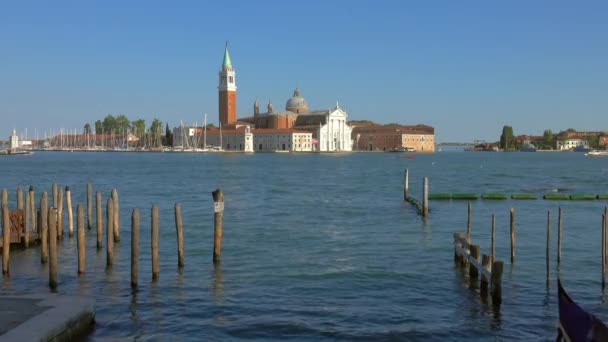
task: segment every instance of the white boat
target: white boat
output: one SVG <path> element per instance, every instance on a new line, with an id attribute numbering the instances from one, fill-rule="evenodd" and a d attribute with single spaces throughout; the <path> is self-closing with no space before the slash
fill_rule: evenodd
<path id="1" fill-rule="evenodd" d="M 585 153 L 585 156 L 592 157 L 608 157 L 608 150 L 604 151 L 600 151 L 595 150 Z"/>

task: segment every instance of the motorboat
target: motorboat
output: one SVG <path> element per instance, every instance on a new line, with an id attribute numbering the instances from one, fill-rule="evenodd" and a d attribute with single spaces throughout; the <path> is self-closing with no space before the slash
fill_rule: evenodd
<path id="1" fill-rule="evenodd" d="M 608 157 L 608 150 L 602 151 L 596 150 L 595 150 L 585 153 L 585 156 L 592 157 Z"/>

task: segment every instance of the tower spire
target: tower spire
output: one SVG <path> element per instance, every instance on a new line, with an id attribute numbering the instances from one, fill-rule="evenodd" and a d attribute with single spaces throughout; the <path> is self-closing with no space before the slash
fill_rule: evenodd
<path id="1" fill-rule="evenodd" d="M 223 65 L 222 63 L 223 68 L 232 68 L 232 66 L 228 48 L 228 41 L 226 41 L 225 46 L 225 51 L 223 61 Z"/>

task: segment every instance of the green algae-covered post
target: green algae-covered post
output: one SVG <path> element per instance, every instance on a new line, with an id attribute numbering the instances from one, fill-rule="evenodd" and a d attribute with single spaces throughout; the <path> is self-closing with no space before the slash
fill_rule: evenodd
<path id="1" fill-rule="evenodd" d="M 110 197 L 107 201 L 106 212 L 107 216 L 106 221 L 107 221 L 106 226 L 106 266 L 110 268 L 113 264 L 113 244 L 114 240 L 113 235 L 114 230 L 113 229 L 113 212 L 114 206 L 113 202 Z"/>
<path id="2" fill-rule="evenodd" d="M 428 177 L 424 177 L 423 184 L 423 205 L 422 212 L 424 218 L 428 217 Z"/>
<path id="3" fill-rule="evenodd" d="M 135 208 L 132 212 L 131 221 L 131 286 L 133 289 L 137 288 L 138 282 L 138 269 L 139 247 L 139 228 L 140 216 L 139 209 Z"/>
<path id="4" fill-rule="evenodd" d="M 2 270 L 4 275 L 8 275 L 9 271 L 10 237 L 11 239 L 10 230 L 10 214 L 7 203 L 2 203 L 2 232 L 3 242 L 2 246 L 3 250 L 2 257 Z"/>
<path id="5" fill-rule="evenodd" d="M 40 215 L 39 213 L 40 221 L 40 229 L 41 251 L 41 263 L 43 264 L 47 263 L 48 259 L 48 222 L 49 224 L 48 217 L 48 196 L 46 192 L 43 192 L 41 197 L 40 204 Z"/>
<path id="6" fill-rule="evenodd" d="M 88 182 L 86 187 L 87 205 L 87 229 L 92 229 L 92 191 L 93 193 L 92 185 Z"/>
<path id="7" fill-rule="evenodd" d="M 66 203 L 68 222 L 68 233 L 69 237 L 73 237 L 73 227 L 74 229 L 73 222 L 73 214 L 71 196 L 71 192 L 69 186 L 66 186 L 65 191 Z"/>
<path id="8" fill-rule="evenodd" d="M 224 199 L 222 191 L 219 188 L 212 192 L 214 204 L 214 237 L 213 258 L 213 262 L 217 264 L 220 260 L 221 250 L 221 243 L 223 232 L 222 221 L 223 217 L 224 205 Z"/>
<path id="9" fill-rule="evenodd" d="M 409 184 L 409 180 L 408 169 L 406 168 L 404 172 L 404 201 L 406 201 L 408 200 Z"/>
<path id="10" fill-rule="evenodd" d="M 177 237 L 178 260 L 178 266 L 183 268 L 184 264 L 184 260 L 183 239 L 183 228 L 181 212 L 181 206 L 179 203 L 175 203 L 175 221 Z"/>
<path id="11" fill-rule="evenodd" d="M 48 213 L 49 237 L 49 286 L 54 290 L 57 286 L 57 272 L 58 268 L 57 261 L 57 209 L 51 208 Z"/>
<path id="12" fill-rule="evenodd" d="M 151 243 L 152 265 L 152 277 L 153 281 L 158 280 L 159 274 L 159 244 L 158 240 L 159 234 L 159 209 L 157 204 L 153 204 L 151 212 Z"/>
<path id="13" fill-rule="evenodd" d="M 102 249 L 103 231 L 103 225 L 102 204 L 102 197 L 100 192 L 96 192 L 96 213 L 97 235 L 97 249 Z"/>
<path id="14" fill-rule="evenodd" d="M 85 243 L 84 220 L 84 208 L 82 204 L 78 204 L 77 209 L 77 238 L 78 260 L 78 274 L 85 274 Z"/>
<path id="15" fill-rule="evenodd" d="M 511 244 L 510 249 L 510 257 L 511 263 L 514 263 L 515 251 L 515 213 L 514 208 L 510 208 L 510 240 Z"/>

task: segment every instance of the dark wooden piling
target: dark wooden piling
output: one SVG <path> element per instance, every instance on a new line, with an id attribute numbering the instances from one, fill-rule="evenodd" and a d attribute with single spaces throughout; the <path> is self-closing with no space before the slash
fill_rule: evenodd
<path id="1" fill-rule="evenodd" d="M 56 226 L 57 232 L 57 239 L 59 239 L 63 238 L 63 196 L 64 194 L 63 189 L 58 189 L 58 193 L 57 197 L 58 201 L 57 208 L 57 228 Z"/>
<path id="2" fill-rule="evenodd" d="M 58 188 L 56 183 L 53 183 L 52 186 L 52 208 L 57 208 L 58 200 L 58 192 L 57 194 Z"/>
<path id="3" fill-rule="evenodd" d="M 113 235 L 114 230 L 113 229 L 113 214 L 114 206 L 113 202 L 111 198 L 107 199 L 106 214 L 107 214 L 106 221 L 106 249 L 107 253 L 106 254 L 107 258 L 106 259 L 106 263 L 107 267 L 111 267 L 113 264 L 113 244 L 114 240 Z"/>
<path id="4" fill-rule="evenodd" d="M 154 204 L 151 211 L 151 243 L 152 265 L 152 280 L 155 281 L 159 278 L 159 257 L 158 253 L 159 245 L 158 239 L 159 235 L 159 212 L 158 205 Z"/>
<path id="5" fill-rule="evenodd" d="M 470 200 L 468 203 L 467 212 L 467 240 L 470 244 L 471 240 L 471 234 L 472 216 L 472 208 Z"/>
<path id="6" fill-rule="evenodd" d="M 493 261 L 492 267 L 491 280 L 491 291 L 492 301 L 495 305 L 501 303 L 502 285 L 503 261 Z"/>
<path id="7" fill-rule="evenodd" d="M 18 187 L 16 192 L 17 202 L 17 209 L 19 210 L 23 210 L 24 208 L 24 206 L 23 191 L 21 187 Z"/>
<path id="8" fill-rule="evenodd" d="M 85 243 L 84 220 L 84 208 L 82 204 L 78 204 L 77 209 L 77 238 L 78 260 L 78 274 L 85 274 Z"/>
<path id="9" fill-rule="evenodd" d="M 486 272 L 482 272 L 482 275 L 480 283 L 480 293 L 483 298 L 487 297 L 488 288 L 489 282 L 490 284 L 490 279 L 488 279 L 485 273 Z M 484 270 L 490 270 L 491 264 L 491 255 L 483 254 L 482 257 L 482 266 Z"/>
<path id="10" fill-rule="evenodd" d="M 68 233 L 69 237 L 72 237 L 74 228 L 73 223 L 73 214 L 72 207 L 71 192 L 69 186 L 66 186 L 65 191 L 66 203 L 68 222 Z"/>
<path id="11" fill-rule="evenodd" d="M 23 237 L 22 242 L 24 248 L 28 248 L 29 246 L 29 238 L 31 215 L 31 210 L 30 208 L 31 204 L 30 197 L 30 193 L 26 191 L 25 196 L 26 196 L 25 200 L 24 221 L 23 233 L 24 233 Z"/>
<path id="12" fill-rule="evenodd" d="M 217 264 L 220 260 L 221 252 L 221 243 L 223 232 L 223 228 L 222 224 L 224 207 L 224 201 L 223 192 L 219 188 L 212 192 L 214 204 L 214 237 L 213 258 L 213 262 Z"/>
<path id="13" fill-rule="evenodd" d="M 137 288 L 138 284 L 138 269 L 139 247 L 139 230 L 140 216 L 139 209 L 135 208 L 132 213 L 131 220 L 131 288 Z"/>
<path id="14" fill-rule="evenodd" d="M 9 275 L 10 241 L 11 237 L 10 230 L 10 214 L 8 205 L 5 201 L 2 205 L 2 235 L 3 241 L 2 246 L 3 250 L 2 257 L 2 270 L 4 275 Z"/>
<path id="15" fill-rule="evenodd" d="M 177 237 L 178 260 L 178 266 L 183 268 L 184 264 L 184 260 L 183 239 L 183 229 L 181 211 L 181 206 L 178 202 L 175 205 L 175 221 Z"/>
<path id="16" fill-rule="evenodd" d="M 92 186 L 89 182 L 86 187 L 87 205 L 87 229 L 92 229 L 92 193 L 93 191 Z"/>
<path id="17" fill-rule="evenodd" d="M 406 168 L 404 172 L 404 201 L 406 201 L 408 200 L 409 192 L 409 178 L 408 169 Z"/>
<path id="18" fill-rule="evenodd" d="M 496 255 L 495 254 L 495 216 L 496 215 L 492 214 L 492 219 L 491 238 L 491 252 L 492 260 L 495 260 Z"/>
<path id="19" fill-rule="evenodd" d="M 602 276 L 601 280 L 602 288 L 606 287 L 605 286 L 606 264 L 606 229 L 605 231 L 606 223 L 606 216 L 604 213 L 602 216 L 602 235 L 601 244 L 602 242 L 601 249 L 601 268 Z"/>
<path id="20" fill-rule="evenodd" d="M 463 260 L 463 256 L 459 253 L 458 252 L 456 247 L 459 246 L 457 247 L 463 248 L 462 244 L 463 243 L 459 242 L 466 238 L 465 237 L 464 233 L 455 233 L 454 236 L 455 241 L 454 256 L 455 265 L 460 266 L 465 262 Z"/>
<path id="21" fill-rule="evenodd" d="M 423 203 L 422 214 L 424 218 L 428 217 L 428 210 L 429 212 L 428 203 L 428 177 L 424 177 L 423 182 Z"/>
<path id="22" fill-rule="evenodd" d="M 115 243 L 120 241 L 120 221 L 119 216 L 120 218 L 119 212 L 120 214 L 118 193 L 116 189 L 114 188 L 111 193 L 114 205 L 114 214 L 113 218 L 114 222 L 113 221 L 114 235 L 113 234 Z"/>
<path id="23" fill-rule="evenodd" d="M 478 245 L 471 245 L 470 248 L 470 253 L 471 257 L 477 261 L 479 264 L 480 258 L 480 246 Z M 475 266 L 471 264 L 469 268 L 469 276 L 472 282 L 477 280 L 479 272 Z"/>
<path id="24" fill-rule="evenodd" d="M 40 215 L 39 213 L 41 247 L 41 263 L 45 264 L 48 260 L 48 210 L 48 196 L 46 192 L 43 192 L 41 197 L 40 204 Z"/>
<path id="25" fill-rule="evenodd" d="M 510 208 L 510 240 L 511 244 L 510 249 L 510 257 L 511 263 L 514 263 L 515 251 L 515 213 L 514 208 Z"/>
<path id="26" fill-rule="evenodd" d="M 30 211 L 31 209 L 30 215 L 32 230 L 32 232 L 37 232 L 38 234 L 38 227 L 37 222 L 38 222 L 36 213 L 36 209 L 35 194 L 33 186 L 30 186 L 29 190 L 30 200 Z"/>
<path id="27" fill-rule="evenodd" d="M 57 209 L 52 208 L 48 211 L 49 239 L 48 237 L 49 247 L 49 286 L 53 289 L 57 287 L 57 272 L 58 268 L 57 251 Z"/>
<path id="28" fill-rule="evenodd" d="M 96 196 L 96 213 L 97 235 L 97 249 L 102 249 L 103 231 L 103 223 L 102 204 L 102 200 L 101 193 L 97 191 Z"/>
<path id="29" fill-rule="evenodd" d="M 550 225 L 551 219 L 551 215 L 550 210 L 548 210 L 547 215 L 547 224 L 546 245 L 546 277 L 548 282 L 550 275 L 550 230 L 551 226 Z"/>
<path id="30" fill-rule="evenodd" d="M 558 228 L 557 247 L 557 263 L 559 264 L 561 261 L 561 255 L 562 235 L 562 209 L 563 208 L 559 207 L 558 216 Z"/>

